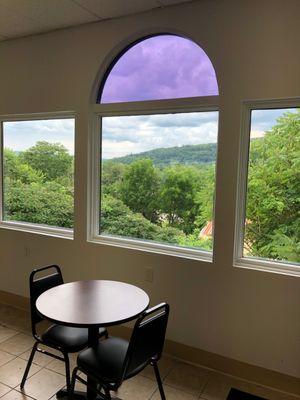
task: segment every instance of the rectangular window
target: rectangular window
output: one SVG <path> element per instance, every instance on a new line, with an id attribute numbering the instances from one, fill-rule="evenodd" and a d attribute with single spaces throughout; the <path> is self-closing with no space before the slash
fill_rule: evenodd
<path id="1" fill-rule="evenodd" d="M 245 193 L 246 201 L 243 222 L 242 236 L 240 253 L 242 258 L 251 262 L 272 263 L 294 265 L 300 264 L 300 178 L 300 108 L 292 107 L 271 108 L 268 104 L 261 108 L 249 108 L 247 174 L 246 180 L 247 184 Z"/>
<path id="2" fill-rule="evenodd" d="M 204 112 L 187 112 L 183 113 L 125 116 L 108 116 L 102 118 L 101 175 L 101 192 L 99 229 L 98 234 L 105 237 L 133 240 L 151 244 L 165 245 L 174 248 L 211 252 L 213 247 L 213 219 L 218 122 L 218 111 L 206 111 Z"/>
<path id="3" fill-rule="evenodd" d="M 67 231 L 73 229 L 74 210 L 74 118 L 50 118 L 52 119 L 13 120 L 2 121 L 2 169 L 3 173 L 2 186 L 2 226 L 21 228 L 33 230 L 61 229 Z"/>

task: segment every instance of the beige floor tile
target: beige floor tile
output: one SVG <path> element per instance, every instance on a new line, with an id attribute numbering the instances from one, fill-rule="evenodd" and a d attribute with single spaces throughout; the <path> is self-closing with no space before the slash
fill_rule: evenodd
<path id="1" fill-rule="evenodd" d="M 155 391 L 157 387 L 156 383 L 152 380 L 148 378 L 139 375 L 135 377 L 124 382 L 123 383 L 117 393 L 114 394 L 114 396 L 123 400 L 134 400 L 149 399 Z"/>
<path id="2" fill-rule="evenodd" d="M 49 364 L 47 364 L 46 368 L 53 371 L 61 374 L 65 376 L 65 363 L 61 361 L 56 359 L 52 359 Z M 69 354 L 71 372 L 76 365 L 77 357 L 77 353 L 71 353 L 73 354 Z"/>
<path id="3" fill-rule="evenodd" d="M 0 343 L 7 340 L 12 337 L 18 334 L 18 331 L 14 330 L 2 325 L 0 325 Z M 1 318 L 0 320 L 1 322 Z"/>
<path id="4" fill-rule="evenodd" d="M 15 355 L 17 356 L 32 348 L 33 345 L 35 341 L 32 337 L 28 335 L 23 333 L 20 333 L 16 335 L 5 341 L 1 343 L 0 344 L 0 350 L 2 350 Z"/>
<path id="5" fill-rule="evenodd" d="M 77 380 L 76 379 L 75 390 L 77 391 L 81 391 L 86 392 L 87 388 L 84 384 Z M 82 378 L 86 380 L 86 377 L 84 377 Z"/>
<path id="6" fill-rule="evenodd" d="M 47 400 L 56 394 L 55 393 L 65 385 L 65 378 L 61 375 L 47 369 L 43 369 L 37 373 L 30 378 L 28 380 L 25 386 L 24 391 L 25 394 L 39 400 Z"/>
<path id="7" fill-rule="evenodd" d="M 166 384 L 181 390 L 188 393 L 199 396 L 208 381 L 209 374 L 206 370 L 183 363 L 177 362 L 175 366 L 167 376 L 164 381 Z"/>
<path id="8" fill-rule="evenodd" d="M 172 358 L 165 356 L 158 362 L 158 365 L 160 373 L 162 379 L 164 379 L 166 376 L 171 370 L 175 365 L 176 363 Z M 151 379 L 156 380 L 153 367 L 151 366 L 147 366 L 140 374 L 143 376 L 147 377 Z"/>
<path id="9" fill-rule="evenodd" d="M 170 400 L 197 400 L 198 396 L 190 394 L 166 385 L 164 385 L 164 391 L 167 399 Z M 158 388 L 151 398 L 151 400 L 161 400 L 161 398 Z"/>
<path id="10" fill-rule="evenodd" d="M 6 396 L 1 397 L 1 400 L 32 400 L 32 398 L 20 392 L 15 390 L 11 390 L 10 392 L 5 395 Z"/>
<path id="11" fill-rule="evenodd" d="M 33 359 L 33 361 L 34 363 L 41 366 L 42 367 L 44 367 L 53 361 L 53 358 L 44 354 L 41 353 L 37 351 L 36 352 Z M 31 349 L 26 351 L 19 356 L 21 358 L 23 358 L 23 360 L 28 360 L 30 356 L 31 350 Z M 57 355 L 58 351 L 47 348 L 48 351 L 53 353 Z M 39 348 L 46 349 L 46 347 L 45 346 L 39 345 Z"/>
<path id="12" fill-rule="evenodd" d="M 10 390 L 11 392 L 11 388 L 5 385 L 0 383 L 0 397 L 9 392 Z"/>
<path id="13" fill-rule="evenodd" d="M 21 381 L 26 367 L 27 363 L 26 361 L 19 358 L 15 358 L 15 359 L 0 367 L 0 382 L 9 386 L 13 388 L 17 386 Z M 29 376 L 31 376 L 37 372 L 42 368 L 34 364 L 32 364 L 32 365 L 29 372 Z"/>
<path id="14" fill-rule="evenodd" d="M 232 379 L 226 377 L 221 375 L 214 374 L 210 376 L 210 377 L 207 384 L 204 389 L 201 395 L 201 399 L 212 400 L 225 400 L 227 397 L 230 390 L 234 385 L 234 383 Z"/>
<path id="15" fill-rule="evenodd" d="M 5 352 L 1 350 L 0 351 L 0 366 L 1 366 L 14 359 L 16 356 L 13 355 Z"/>

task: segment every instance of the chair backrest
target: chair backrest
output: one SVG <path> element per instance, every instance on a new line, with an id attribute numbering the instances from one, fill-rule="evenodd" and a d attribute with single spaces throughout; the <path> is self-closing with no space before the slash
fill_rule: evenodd
<path id="1" fill-rule="evenodd" d="M 51 288 L 60 285 L 64 283 L 61 271 L 58 265 L 50 265 L 45 267 L 44 267 L 33 270 L 30 275 L 30 294 L 31 314 L 32 332 L 35 337 L 36 335 L 36 324 L 44 319 L 39 315 L 39 314 L 36 308 L 36 300 L 42 293 Z M 40 277 L 35 277 L 39 274 L 49 270 L 54 270 L 52 273 L 45 275 L 44 274 Z"/>
<path id="2" fill-rule="evenodd" d="M 154 307 L 145 311 L 138 319 L 135 324 L 129 345 L 124 365 L 123 379 L 138 372 L 147 364 L 152 360 L 158 361 L 161 356 L 164 344 L 169 312 L 169 305 L 165 303 L 162 303 Z"/>

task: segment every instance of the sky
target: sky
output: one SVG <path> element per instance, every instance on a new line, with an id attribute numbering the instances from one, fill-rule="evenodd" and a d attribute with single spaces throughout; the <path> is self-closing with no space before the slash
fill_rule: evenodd
<path id="1" fill-rule="evenodd" d="M 106 103 L 164 99 L 201 96 L 218 95 L 218 89 L 216 77 L 214 69 L 210 60 L 204 51 L 195 43 L 188 39 L 173 35 L 159 35 L 143 40 L 129 49 L 116 63 L 112 69 L 105 83 L 104 89 L 102 94 L 101 103 Z"/>
<path id="2" fill-rule="evenodd" d="M 103 158 L 107 159 L 150 150 L 154 148 L 180 146 L 190 144 L 213 143 L 217 142 L 217 133 L 218 117 L 217 112 L 205 112 L 197 113 L 188 113 L 133 116 L 109 117 L 103 118 L 102 131 L 103 144 L 102 149 Z M 4 146 L 15 151 L 23 151 L 34 145 L 38 141 L 44 140 L 53 143 L 61 143 L 67 148 L 70 154 L 74 154 L 74 119 L 57 119 L 53 120 L 27 121 L 4 122 L 3 136 Z M 251 138 L 260 137 L 275 124 L 277 118 L 287 111 L 295 112 L 295 109 L 278 110 L 252 110 L 251 127 Z"/>
<path id="3" fill-rule="evenodd" d="M 218 119 L 218 112 L 205 112 L 197 113 L 193 113 L 167 114 L 133 116 L 111 117 L 103 117 L 102 126 L 102 158 L 108 159 L 146 151 L 157 148 L 199 144 L 204 143 L 217 143 Z"/>
<path id="4" fill-rule="evenodd" d="M 102 127 L 102 155 L 104 159 L 108 159 L 142 152 L 157 148 L 164 148 L 187 145 L 191 145 L 217 142 L 218 122 L 218 112 L 196 112 L 194 113 L 166 114 L 147 116 L 137 116 L 107 117 L 103 118 Z M 287 111 L 295 111 L 295 109 L 281 109 L 279 110 L 255 110 L 252 112 L 251 125 L 251 138 L 262 137 L 266 131 L 271 129 L 276 122 L 277 118 Z"/>
<path id="5" fill-rule="evenodd" d="M 4 147 L 9 148 L 15 151 L 23 151 L 35 145 L 37 141 L 46 141 L 52 143 L 60 143 L 66 147 L 70 154 L 74 155 L 74 140 L 75 124 L 74 119 L 52 119 L 48 120 L 26 121 L 11 121 L 3 123 L 3 141 Z"/>
<path id="6" fill-rule="evenodd" d="M 286 112 L 295 112 L 297 109 L 265 109 L 263 110 L 253 110 L 251 114 L 251 138 L 263 137 L 266 131 L 271 130 L 272 126 L 276 124 L 276 120 Z"/>

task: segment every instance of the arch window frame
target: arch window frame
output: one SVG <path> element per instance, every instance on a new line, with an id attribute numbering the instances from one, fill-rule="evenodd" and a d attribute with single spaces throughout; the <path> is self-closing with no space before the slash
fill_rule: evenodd
<path id="1" fill-rule="evenodd" d="M 156 34 L 145 36 L 124 47 L 109 65 L 103 74 L 99 86 L 98 84 L 99 91 L 95 97 L 97 102 L 91 105 L 89 116 L 88 151 L 88 174 L 87 197 L 88 210 L 87 223 L 87 238 L 88 242 L 136 250 L 168 255 L 185 258 L 209 262 L 213 262 L 214 250 L 210 251 L 199 249 L 159 243 L 136 238 L 136 239 L 118 236 L 112 236 L 100 233 L 101 171 L 100 161 L 102 160 L 101 148 L 102 144 L 102 117 L 147 115 L 214 111 L 220 114 L 219 99 L 219 95 L 152 100 L 122 102 L 110 103 L 97 103 L 101 97 L 106 80 L 110 72 L 118 60 L 132 47 L 136 44 L 150 37 L 162 35 L 166 35 L 168 33 Z M 217 159 L 216 161 L 215 186 L 214 191 L 216 191 Z M 219 122 L 220 118 L 218 119 L 217 139 L 219 136 Z M 176 34 L 169 34 L 175 36 L 184 37 Z M 213 210 L 215 207 L 215 201 L 214 199 Z"/>

